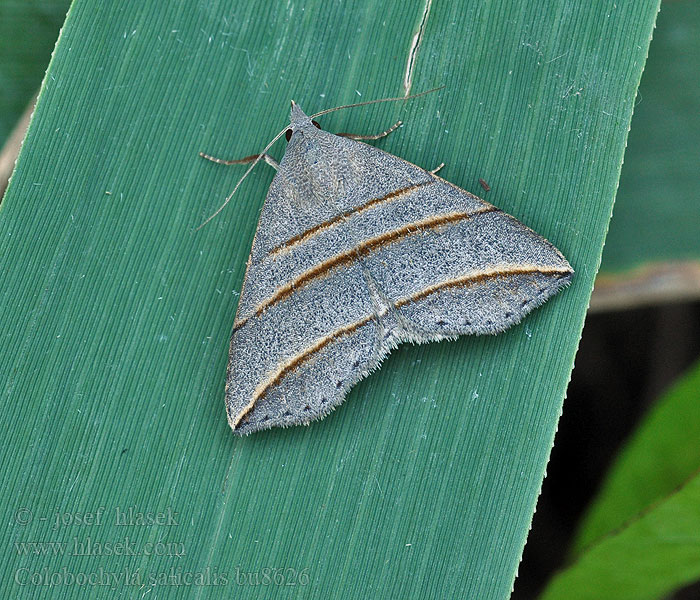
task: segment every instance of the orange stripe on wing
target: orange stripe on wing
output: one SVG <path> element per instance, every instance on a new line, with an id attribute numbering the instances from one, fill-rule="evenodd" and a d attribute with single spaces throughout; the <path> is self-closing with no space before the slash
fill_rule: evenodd
<path id="1" fill-rule="evenodd" d="M 397 309 L 412 302 L 416 302 L 434 293 L 453 287 L 468 287 L 492 279 L 503 277 L 532 274 L 553 275 L 564 275 L 572 273 L 572 269 L 552 267 L 547 267 L 532 265 L 506 265 L 482 271 L 477 271 L 464 276 L 446 280 L 427 287 L 420 291 L 405 297 L 401 298 L 394 303 Z"/>
<path id="2" fill-rule="evenodd" d="M 306 240 L 340 223 L 353 216 L 358 215 L 380 204 L 395 200 L 409 194 L 415 190 L 430 184 L 435 183 L 435 180 L 430 180 L 393 191 L 379 198 L 373 199 L 364 204 L 344 212 L 328 220 L 316 225 L 293 237 L 271 250 L 267 256 L 274 256 L 293 247 Z"/>
<path id="3" fill-rule="evenodd" d="M 252 316 L 258 316 L 267 308 L 291 296 L 295 291 L 311 282 L 324 276 L 333 268 L 348 265 L 380 248 L 397 242 L 409 236 L 431 229 L 436 229 L 471 218 L 472 216 L 500 210 L 490 205 L 486 205 L 481 209 L 471 213 L 461 212 L 455 212 L 434 216 L 408 224 L 369 239 L 348 250 L 329 258 L 304 272 L 293 280 L 280 287 L 269 297 L 257 305 Z M 242 327 L 250 317 L 246 317 L 234 323 L 234 330 Z"/>
<path id="4" fill-rule="evenodd" d="M 348 325 L 342 327 L 322 338 L 314 344 L 300 353 L 292 357 L 280 365 L 276 371 L 274 372 L 258 385 L 250 402 L 231 420 L 232 428 L 237 427 L 241 421 L 254 407 L 257 402 L 265 396 L 269 389 L 276 385 L 286 376 L 292 371 L 298 368 L 314 354 L 318 352 L 329 344 L 341 338 L 352 334 L 365 325 L 377 317 L 373 314 Z"/>

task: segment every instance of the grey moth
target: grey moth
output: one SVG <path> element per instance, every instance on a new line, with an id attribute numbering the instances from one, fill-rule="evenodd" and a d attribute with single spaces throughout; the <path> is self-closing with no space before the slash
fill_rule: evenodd
<path id="1" fill-rule="evenodd" d="M 248 263 L 232 334 L 225 397 L 228 422 L 235 433 L 245 434 L 277 426 L 304 424 L 323 417 L 340 404 L 352 386 L 370 373 L 398 343 L 435 341 L 467 334 L 496 334 L 513 325 L 569 283 L 574 272 L 565 258 L 552 244 L 503 211 L 426 170 L 351 137 L 325 132 L 293 102 L 286 151 L 279 165 L 265 153 L 282 131 L 261 154 L 237 161 L 212 160 L 225 163 L 247 162 L 265 160 L 277 169 L 261 212 Z"/>

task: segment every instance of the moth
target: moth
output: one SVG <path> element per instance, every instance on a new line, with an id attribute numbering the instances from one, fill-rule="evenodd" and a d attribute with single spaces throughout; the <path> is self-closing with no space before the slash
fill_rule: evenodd
<path id="1" fill-rule="evenodd" d="M 277 168 L 258 221 L 232 332 L 225 393 L 227 419 L 234 433 L 247 434 L 277 426 L 307 424 L 328 414 L 357 382 L 378 367 L 387 354 L 401 342 L 420 343 L 454 338 L 464 334 L 496 334 L 519 322 L 526 314 L 570 283 L 574 271 L 562 254 L 548 241 L 496 207 L 424 169 L 345 134 L 335 135 L 320 129 L 314 118 L 335 109 L 308 116 L 293 101 L 289 127 L 278 134 L 260 154 L 233 162 L 202 156 L 223 164 L 252 162 L 233 192 L 260 159 Z M 279 165 L 266 152 L 286 132 L 289 142 Z"/>

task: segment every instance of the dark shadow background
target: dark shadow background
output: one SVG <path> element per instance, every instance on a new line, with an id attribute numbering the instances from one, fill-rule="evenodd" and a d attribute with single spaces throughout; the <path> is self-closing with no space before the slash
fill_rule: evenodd
<path id="1" fill-rule="evenodd" d="M 655 401 L 700 355 L 700 302 L 588 315 L 547 472 L 511 600 L 533 600 L 558 568 L 565 566 L 567 554 L 576 526 L 586 507 L 596 493 L 608 468 L 623 444 Z M 670 595 L 673 600 L 697 600 L 700 596 L 700 582 Z"/>

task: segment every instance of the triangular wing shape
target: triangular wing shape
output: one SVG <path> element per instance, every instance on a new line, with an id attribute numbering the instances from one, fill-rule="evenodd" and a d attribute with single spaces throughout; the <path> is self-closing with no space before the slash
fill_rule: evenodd
<path id="1" fill-rule="evenodd" d="M 568 283 L 574 271 L 554 246 L 497 208 L 418 167 L 366 144 L 311 128 L 294 132 L 266 198 L 251 252 L 232 337 L 226 395 L 227 415 L 234 432 L 247 433 L 274 426 L 304 423 L 322 417 L 340 403 L 349 389 L 379 364 L 393 346 L 407 340 L 422 342 L 469 333 L 496 333 L 519 321 L 524 315 Z"/>

